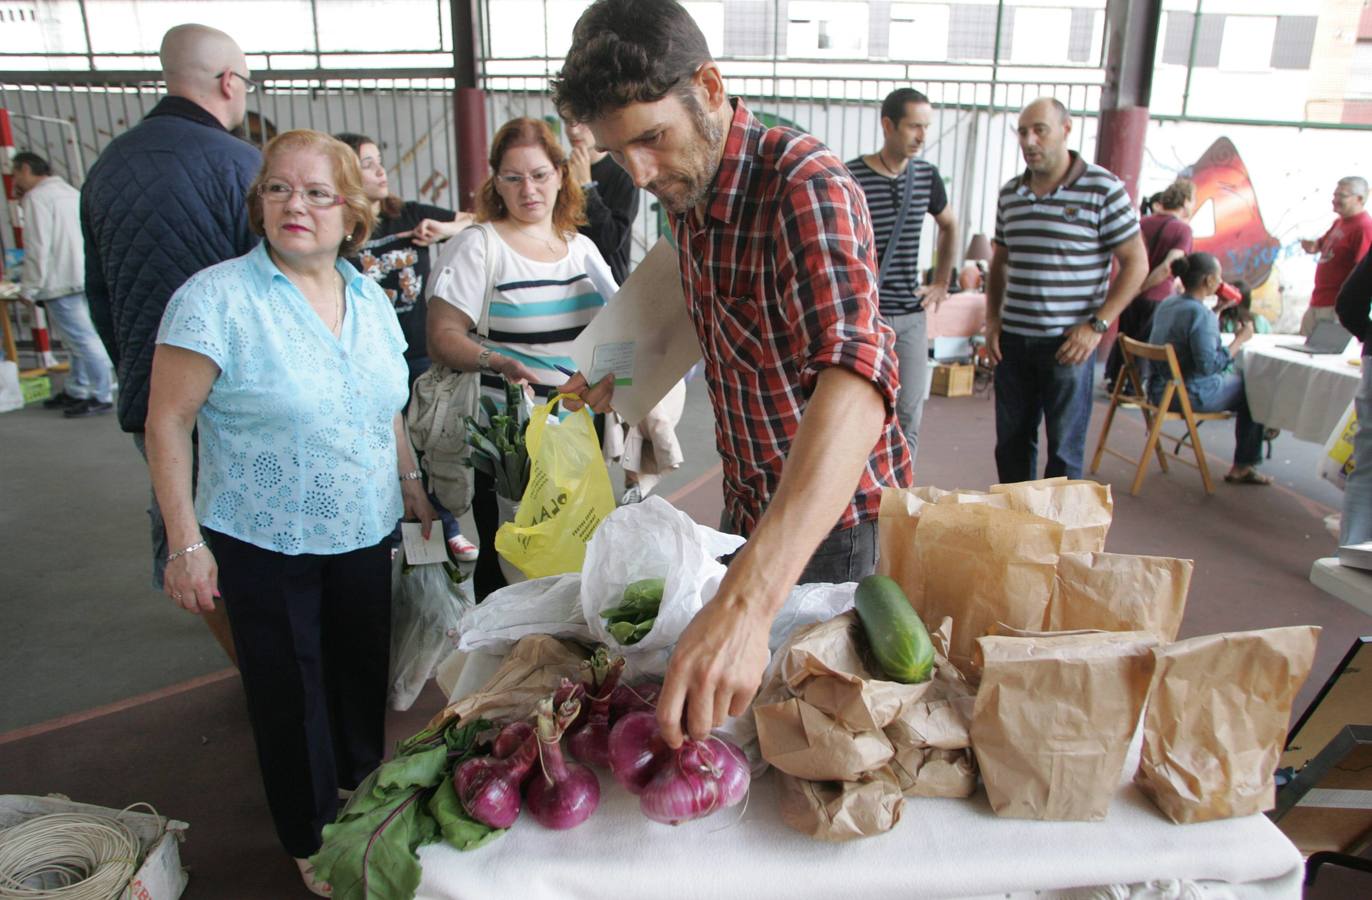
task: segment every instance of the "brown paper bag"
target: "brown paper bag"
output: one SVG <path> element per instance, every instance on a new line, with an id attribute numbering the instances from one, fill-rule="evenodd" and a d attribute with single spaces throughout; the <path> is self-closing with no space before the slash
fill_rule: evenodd
<path id="1" fill-rule="evenodd" d="M 970 749 L 950 750 L 908 746 L 898 750 L 889 767 L 895 774 L 903 794 L 909 796 L 963 798 L 970 796 L 976 789 L 976 773 Z"/>
<path id="2" fill-rule="evenodd" d="M 970 728 L 973 747 L 993 811 L 1007 817 L 1058 820 L 1096 820 L 1104 818 L 1119 784 L 1129 744 L 1139 722 L 1155 663 L 1150 650 L 1157 640 L 1145 631 L 1016 637 L 987 636 L 978 640 L 983 672 Z"/>
<path id="3" fill-rule="evenodd" d="M 1009 508 L 1008 498 L 969 490 L 949 491 L 929 486 L 883 489 L 878 521 L 879 553 L 876 572 L 894 579 L 911 599 L 924 590 L 919 558 L 915 548 L 915 538 L 921 512 L 927 506 L 938 504 L 960 505 L 979 504 Z"/>
<path id="4" fill-rule="evenodd" d="M 1061 554 L 1044 629 L 1051 632 L 1085 629 L 1113 631 L 1149 631 L 1163 643 L 1174 641 L 1182 620 L 1194 564 L 1191 560 L 1094 552 L 1075 552 Z"/>
<path id="5" fill-rule="evenodd" d="M 781 819 L 791 828 L 819 839 L 836 842 L 883 833 L 890 830 L 899 821 L 904 799 L 895 774 L 888 768 L 882 768 L 858 782 L 838 782 L 810 781 L 779 774 L 779 794 Z"/>
<path id="6" fill-rule="evenodd" d="M 915 540 L 924 580 L 922 593 L 906 593 L 925 622 L 939 622 L 946 616 L 954 620 L 949 658 L 954 666 L 970 677 L 976 676 L 972 660 L 976 639 L 990 632 L 997 622 L 1017 628 L 1041 629 L 1052 592 L 1063 525 L 1022 511 L 995 508 L 984 504 L 936 504 L 923 508 Z"/>
<path id="7" fill-rule="evenodd" d="M 992 485 L 990 494 L 1007 496 L 1012 509 L 1030 513 L 1061 523 L 1064 527 L 1061 552 L 1102 551 L 1112 519 L 1113 505 L 1110 486 L 1087 480 L 1071 480 L 1062 477 L 1035 481 Z"/>
<path id="8" fill-rule="evenodd" d="M 1144 742 L 1135 784 L 1174 822 L 1187 823 L 1254 814 L 1273 808 L 1275 799 L 1274 775 L 1285 740 L 1293 699 L 1311 670 L 1320 627 L 1298 626 L 1196 637 L 1153 650 L 1157 664 L 1144 727 Z"/>
<path id="9" fill-rule="evenodd" d="M 881 730 L 853 732 L 837 723 L 833 718 L 802 699 L 793 698 L 777 703 L 754 707 L 754 717 L 763 759 L 781 771 L 804 779 L 847 781 L 856 780 L 865 773 L 885 765 L 894 755 L 895 749 Z"/>
<path id="10" fill-rule="evenodd" d="M 479 717 L 496 720 L 524 717 L 529 714 L 539 700 L 553 694 L 564 677 L 580 681 L 580 665 L 587 657 L 587 653 L 548 635 L 529 635 L 519 640 L 511 649 L 497 670 L 481 689 L 448 705 L 429 721 L 428 729 L 442 728 L 452 720 Z"/>

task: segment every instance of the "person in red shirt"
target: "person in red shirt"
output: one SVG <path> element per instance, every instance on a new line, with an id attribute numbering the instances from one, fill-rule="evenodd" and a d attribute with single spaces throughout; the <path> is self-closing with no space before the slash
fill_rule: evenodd
<path id="1" fill-rule="evenodd" d="M 1301 245 L 1305 252 L 1319 255 L 1310 305 L 1302 319 L 1301 335 L 1309 335 L 1319 320 L 1336 320 L 1335 303 L 1339 290 L 1354 267 L 1372 247 L 1372 217 L 1365 210 L 1369 183 L 1362 177 L 1350 176 L 1340 180 L 1333 195 L 1332 207 L 1339 217 L 1319 240 L 1302 240 Z"/>
<path id="2" fill-rule="evenodd" d="M 756 691 L 769 658 L 768 629 L 795 584 L 801 581 L 850 582 L 871 573 L 875 563 L 876 521 L 882 487 L 909 485 L 913 473 L 908 449 L 894 412 L 899 383 L 894 333 L 878 313 L 876 242 L 862 190 L 840 159 L 816 139 L 792 128 L 766 128 L 739 99 L 730 97 L 700 29 L 676 0 L 597 0 L 578 21 L 563 69 L 553 83 L 555 104 L 564 118 L 586 123 L 597 141 L 669 213 L 688 307 L 701 346 L 724 472 L 726 520 L 749 541 L 731 563 L 715 597 L 695 616 L 673 651 L 657 713 L 667 743 L 679 747 L 685 730 L 700 740 L 728 716 L 743 714 Z M 561 390 L 576 392 L 597 412 L 610 406 L 611 378 L 590 389 L 579 373 Z"/>

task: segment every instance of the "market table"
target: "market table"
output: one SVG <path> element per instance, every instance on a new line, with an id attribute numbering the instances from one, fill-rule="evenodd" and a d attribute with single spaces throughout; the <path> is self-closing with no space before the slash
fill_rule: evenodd
<path id="1" fill-rule="evenodd" d="M 1372 615 L 1372 572 L 1342 565 L 1336 556 L 1317 560 L 1312 566 L 1309 580 L 1317 587 L 1367 614 Z"/>
<path id="2" fill-rule="evenodd" d="M 1262 815 L 1179 827 L 1169 822 L 1133 786 L 1122 785 L 1108 818 L 1102 822 L 1038 822 L 997 818 L 981 792 L 969 800 L 909 798 L 898 826 L 885 835 L 839 844 L 822 843 L 790 830 L 779 820 L 775 779 L 769 774 L 755 781 L 745 809 L 735 808 L 673 829 L 644 819 L 634 798 L 603 774 L 601 807 L 587 823 L 569 832 L 551 832 L 523 816 L 508 834 L 482 849 L 463 853 L 441 842 L 419 850 L 424 874 L 416 895 L 419 900 L 514 897 L 524 900 L 646 898 L 815 898 L 860 897 L 864 900 L 973 897 L 1081 897 L 1080 888 L 1138 884 L 1140 897 L 1300 898 L 1303 867 L 1298 850 Z M 473 653 L 457 679 L 453 697 L 463 696 L 483 684 L 500 662 L 496 657 Z M 1145 882 L 1173 881 L 1175 889 L 1146 892 Z M 1128 889 L 1103 896 L 1129 897 Z"/>
<path id="3" fill-rule="evenodd" d="M 1278 345 L 1301 342 L 1300 336 L 1268 334 L 1254 336 L 1243 348 L 1239 358 L 1249 406 L 1255 420 L 1270 428 L 1279 428 L 1301 440 L 1323 444 L 1341 423 L 1341 418 L 1353 400 L 1360 381 L 1361 369 L 1353 364 L 1359 357 L 1362 345 L 1353 340 L 1344 354 L 1316 356 L 1282 348 Z"/>

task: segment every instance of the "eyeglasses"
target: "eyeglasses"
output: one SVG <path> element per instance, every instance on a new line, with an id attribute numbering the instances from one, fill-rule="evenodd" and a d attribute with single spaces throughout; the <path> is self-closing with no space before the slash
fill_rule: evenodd
<path id="1" fill-rule="evenodd" d="M 230 74 L 244 82 L 245 86 L 245 93 L 250 94 L 255 93 L 259 86 L 257 82 L 244 75 L 241 74 L 234 70 L 226 70 L 216 75 L 216 78 L 222 78 L 225 73 Z"/>
<path id="2" fill-rule="evenodd" d="M 526 175 L 501 173 L 496 176 L 498 181 L 506 185 L 514 187 L 521 186 L 526 179 L 536 185 L 542 185 L 548 182 L 556 170 L 544 168 Z"/>
<path id="3" fill-rule="evenodd" d="M 318 208 L 326 208 L 341 205 L 345 202 L 344 198 L 321 186 L 314 186 L 298 189 L 279 181 L 269 181 L 259 187 L 258 194 L 266 202 L 285 204 L 298 192 L 307 205 Z"/>

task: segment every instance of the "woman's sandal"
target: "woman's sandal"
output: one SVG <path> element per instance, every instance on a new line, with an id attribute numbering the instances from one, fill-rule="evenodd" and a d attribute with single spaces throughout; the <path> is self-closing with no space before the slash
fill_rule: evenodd
<path id="1" fill-rule="evenodd" d="M 1233 484 L 1264 485 L 1268 485 L 1272 484 L 1274 480 L 1272 476 L 1266 475 L 1254 469 L 1251 468 L 1241 474 L 1228 473 L 1224 477 L 1224 481 Z"/>
<path id="2" fill-rule="evenodd" d="M 306 858 L 294 858 L 305 886 L 312 893 L 321 897 L 331 897 L 332 889 L 330 885 L 316 876 L 314 867 Z"/>

